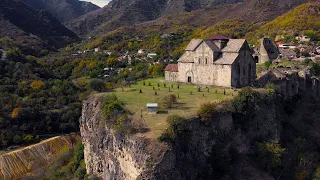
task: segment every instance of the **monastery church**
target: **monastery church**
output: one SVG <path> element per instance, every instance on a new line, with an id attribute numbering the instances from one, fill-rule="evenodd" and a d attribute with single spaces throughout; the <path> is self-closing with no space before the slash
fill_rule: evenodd
<path id="1" fill-rule="evenodd" d="M 223 36 L 217 35 L 205 40 L 197 39 L 191 40 L 184 53 L 178 61 L 178 64 L 169 64 L 165 69 L 165 81 L 190 83 L 202 85 L 211 85 L 225 87 L 241 87 L 251 85 L 256 77 L 256 63 L 246 39 L 229 39 Z"/>

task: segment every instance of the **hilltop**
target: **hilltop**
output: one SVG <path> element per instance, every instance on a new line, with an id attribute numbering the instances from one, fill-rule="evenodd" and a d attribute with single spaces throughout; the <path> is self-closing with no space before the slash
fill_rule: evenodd
<path id="1" fill-rule="evenodd" d="M 45 10 L 50 13 L 50 14 L 61 22 L 64 23 L 68 21 L 72 20 L 80 16 L 101 8 L 96 5 L 89 2 L 82 1 L 76 0 L 21 0 L 25 3 L 36 9 L 43 10 Z"/>

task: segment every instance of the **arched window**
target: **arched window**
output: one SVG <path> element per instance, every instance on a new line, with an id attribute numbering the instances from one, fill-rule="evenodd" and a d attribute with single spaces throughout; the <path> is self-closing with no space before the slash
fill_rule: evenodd
<path id="1" fill-rule="evenodd" d="M 206 56 L 205 61 L 206 66 L 208 63 L 208 58 Z"/>
<path id="2" fill-rule="evenodd" d="M 246 76 L 246 70 L 244 66 L 243 69 L 243 76 Z"/>
<path id="3" fill-rule="evenodd" d="M 198 62 L 199 65 L 201 63 L 201 59 L 199 57 Z"/>

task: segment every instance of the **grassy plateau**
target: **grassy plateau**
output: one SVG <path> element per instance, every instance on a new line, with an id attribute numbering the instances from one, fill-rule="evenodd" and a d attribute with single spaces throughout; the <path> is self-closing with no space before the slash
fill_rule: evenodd
<path id="1" fill-rule="evenodd" d="M 145 123 L 150 130 L 146 134 L 147 137 L 156 138 L 166 129 L 167 124 L 166 120 L 169 115 L 179 115 L 187 118 L 195 115 L 201 104 L 208 102 L 219 101 L 232 98 L 238 94 L 235 91 L 227 88 L 215 87 L 211 86 L 205 87 L 200 87 L 200 93 L 197 85 L 172 82 L 165 82 L 163 77 L 161 78 L 155 78 L 143 80 L 129 86 L 121 88 L 117 88 L 114 93 L 121 101 L 125 103 L 126 108 L 132 113 L 134 118 L 142 118 Z M 177 97 L 177 103 L 170 108 L 166 108 L 163 102 L 165 97 L 172 94 Z M 148 114 L 146 104 L 149 103 L 158 103 L 159 107 L 159 114 Z"/>

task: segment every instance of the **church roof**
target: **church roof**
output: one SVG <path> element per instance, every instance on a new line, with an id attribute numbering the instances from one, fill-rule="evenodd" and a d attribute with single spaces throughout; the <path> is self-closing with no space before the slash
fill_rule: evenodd
<path id="1" fill-rule="evenodd" d="M 166 66 L 165 71 L 178 72 L 178 65 L 176 64 L 170 64 Z"/>
<path id="2" fill-rule="evenodd" d="M 222 52 L 231 52 L 238 53 L 243 45 L 246 41 L 245 39 L 230 39 L 227 44 L 226 47 L 225 46 L 222 50 Z"/>
<path id="3" fill-rule="evenodd" d="M 185 50 L 188 51 L 193 51 L 204 41 L 201 39 L 192 39 L 188 45 Z"/>
<path id="4" fill-rule="evenodd" d="M 192 56 L 187 52 L 186 52 L 179 58 L 178 62 L 188 62 L 193 63 L 194 61 Z"/>
<path id="5" fill-rule="evenodd" d="M 223 53 L 222 56 L 223 57 L 221 57 L 214 62 L 214 64 L 226 65 L 230 65 L 233 64 L 233 63 L 237 58 L 239 55 L 238 53 Z"/>
<path id="6" fill-rule="evenodd" d="M 204 41 L 211 49 L 212 50 L 215 52 L 220 52 L 220 50 L 215 44 L 214 42 L 213 44 L 213 42 L 209 40 L 206 40 Z"/>

